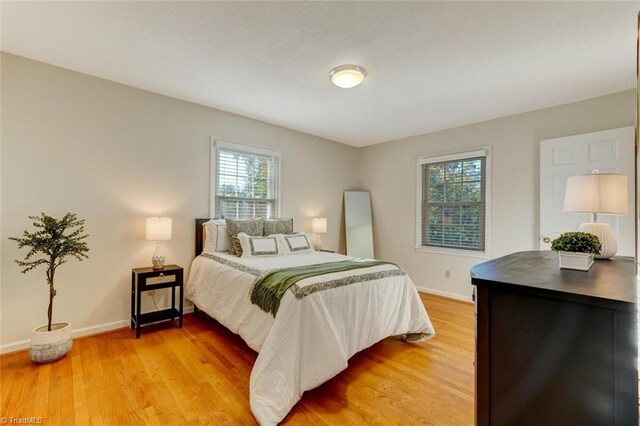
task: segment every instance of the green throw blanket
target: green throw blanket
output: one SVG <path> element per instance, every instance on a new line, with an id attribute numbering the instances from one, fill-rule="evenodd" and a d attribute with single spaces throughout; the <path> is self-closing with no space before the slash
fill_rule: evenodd
<path id="1" fill-rule="evenodd" d="M 251 294 L 251 299 L 252 303 L 258 305 L 263 311 L 272 313 L 274 318 L 278 310 L 280 302 L 286 291 L 292 286 L 301 280 L 311 277 L 328 274 L 388 264 L 393 264 L 389 262 L 365 259 L 353 259 L 344 261 L 326 263 L 287 268 L 277 269 L 269 271 L 258 278 L 253 286 Z"/>

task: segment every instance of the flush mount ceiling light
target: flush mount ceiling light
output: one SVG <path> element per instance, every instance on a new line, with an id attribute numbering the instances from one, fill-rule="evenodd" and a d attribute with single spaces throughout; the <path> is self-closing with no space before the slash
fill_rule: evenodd
<path id="1" fill-rule="evenodd" d="M 342 65 L 332 69 L 330 72 L 330 77 L 333 84 L 341 88 L 352 88 L 357 86 L 362 83 L 366 76 L 366 70 L 362 67 L 355 65 Z"/>

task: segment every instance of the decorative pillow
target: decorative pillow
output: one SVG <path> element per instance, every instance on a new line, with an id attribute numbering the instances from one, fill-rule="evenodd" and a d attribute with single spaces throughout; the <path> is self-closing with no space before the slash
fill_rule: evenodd
<path id="1" fill-rule="evenodd" d="M 312 247 L 306 234 L 304 233 L 296 233 L 298 234 L 286 235 L 282 234 L 278 236 L 281 241 L 282 248 L 283 250 L 283 254 L 297 253 L 310 252 L 314 251 Z"/>
<path id="2" fill-rule="evenodd" d="M 207 252 L 211 253 L 218 252 L 229 252 L 229 238 L 226 223 L 224 219 L 219 220 L 213 219 L 203 224 L 203 252 Z"/>
<path id="3" fill-rule="evenodd" d="M 263 235 L 267 236 L 275 234 L 293 234 L 293 218 L 288 218 L 286 219 L 269 219 L 264 221 L 264 231 Z"/>
<path id="4" fill-rule="evenodd" d="M 242 258 L 250 257 L 277 256 L 282 254 L 280 243 L 275 235 L 269 236 L 250 236 L 243 232 L 240 232 L 237 236 L 242 248 Z"/>
<path id="5" fill-rule="evenodd" d="M 237 237 L 237 236 L 241 231 L 251 236 L 263 236 L 264 219 L 226 219 L 227 229 L 230 239 L 230 253 L 240 257 L 242 254 L 242 247 Z"/>

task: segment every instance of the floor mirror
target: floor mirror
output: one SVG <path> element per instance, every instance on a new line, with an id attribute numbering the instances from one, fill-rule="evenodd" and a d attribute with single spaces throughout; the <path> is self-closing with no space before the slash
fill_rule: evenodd
<path id="1" fill-rule="evenodd" d="M 344 191 L 344 205 L 346 240 L 346 251 L 348 256 L 364 258 L 374 258 L 372 217 L 371 210 L 371 200 L 369 191 Z"/>
<path id="2" fill-rule="evenodd" d="M 636 228 L 635 253 L 635 259 L 636 263 L 640 263 L 640 193 L 640 189 L 638 183 L 640 171 L 640 163 L 639 159 L 640 151 L 640 13 L 639 11 L 638 16 L 636 52 L 637 67 L 636 68 L 636 80 L 637 84 L 636 89 L 636 111 L 635 152 L 635 175 L 634 182 L 636 194 L 636 200 L 634 212 Z"/>

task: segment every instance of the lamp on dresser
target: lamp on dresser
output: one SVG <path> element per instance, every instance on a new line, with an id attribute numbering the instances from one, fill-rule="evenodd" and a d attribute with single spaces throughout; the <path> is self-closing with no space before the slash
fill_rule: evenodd
<path id="1" fill-rule="evenodd" d="M 590 213 L 590 221 L 580 225 L 579 231 L 595 235 L 599 238 L 602 245 L 602 251 L 594 257 L 601 259 L 609 259 L 617 253 L 617 239 L 609 224 L 597 222 L 597 215 L 624 215 L 628 214 L 627 175 L 608 173 L 600 173 L 595 169 L 591 174 L 568 177 L 564 202 L 564 211 L 570 213 Z"/>
<path id="2" fill-rule="evenodd" d="M 172 236 L 172 219 L 164 217 L 148 217 L 146 220 L 146 240 L 155 241 L 156 245 L 154 253 L 152 257 L 153 269 L 156 270 L 162 270 L 164 267 L 166 259 L 162 245 L 162 241 L 171 240 Z"/>

